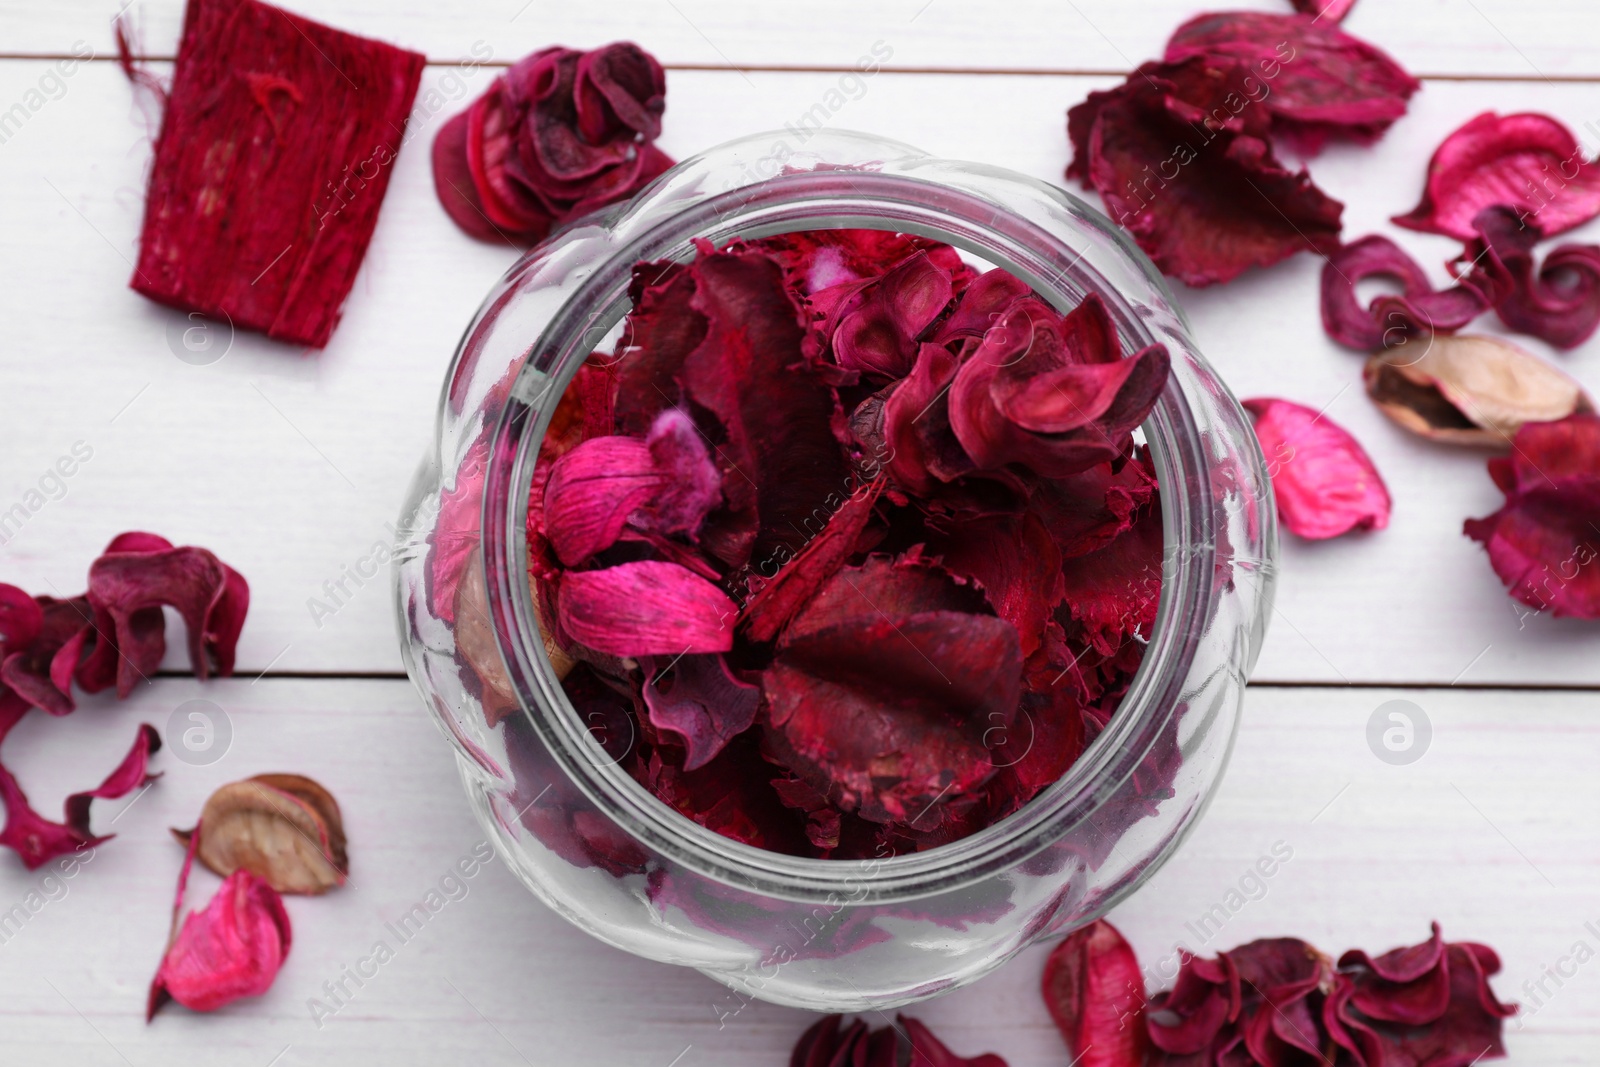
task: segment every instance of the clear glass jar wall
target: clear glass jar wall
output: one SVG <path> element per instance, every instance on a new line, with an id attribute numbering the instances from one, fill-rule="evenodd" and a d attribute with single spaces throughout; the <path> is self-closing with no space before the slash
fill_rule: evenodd
<path id="1" fill-rule="evenodd" d="M 1245 684 L 1270 614 L 1276 535 L 1269 483 L 1247 417 L 1197 352 L 1171 294 L 1151 265 L 1103 216 L 1058 188 L 994 167 L 935 159 L 907 146 L 854 134 L 823 132 L 795 152 L 778 133 L 738 140 L 682 163 L 629 204 L 579 223 L 524 256 L 493 290 L 464 336 L 445 380 L 434 449 L 425 457 L 402 513 L 404 548 L 394 564 L 400 636 L 409 673 L 456 749 L 469 801 L 509 866 L 548 906 L 604 942 L 650 959 L 696 968 L 731 987 L 720 1013 L 755 998 L 825 1011 L 880 1009 L 935 995 L 980 977 L 1032 942 L 1092 920 L 1138 887 L 1172 854 L 1211 798 L 1228 759 Z M 635 261 L 691 258 L 697 237 L 715 242 L 831 226 L 883 229 L 929 236 L 1018 276 L 1063 312 L 1094 291 L 1107 303 L 1128 351 L 1159 341 L 1172 353 L 1172 378 L 1142 431 L 1159 473 L 1165 546 L 1160 611 L 1142 665 L 1112 722 L 1064 777 L 1013 816 L 955 843 L 915 854 L 856 861 L 805 859 L 761 851 L 712 833 L 660 803 L 615 764 L 624 739 L 580 722 L 549 664 L 527 578 L 525 520 L 532 469 L 557 399 L 586 356 L 616 338 Z"/>

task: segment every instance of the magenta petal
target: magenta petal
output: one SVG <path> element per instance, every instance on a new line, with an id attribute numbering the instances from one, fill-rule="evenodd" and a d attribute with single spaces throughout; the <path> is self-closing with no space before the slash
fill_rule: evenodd
<path id="1" fill-rule="evenodd" d="M 864 302 L 841 320 L 833 338 L 835 357 L 841 367 L 898 379 L 906 375 L 916 355 L 918 339 L 946 307 L 954 294 L 951 274 L 935 265 L 925 252 L 918 252 L 891 270 L 867 290 Z"/>
<path id="2" fill-rule="evenodd" d="M 248 582 L 241 574 L 226 564 L 222 564 L 224 575 L 223 593 L 214 601 L 206 619 L 203 647 L 215 673 L 222 677 L 232 676 L 235 663 L 237 646 L 249 607 L 250 595 Z"/>
<path id="3" fill-rule="evenodd" d="M 270 988 L 289 951 L 292 940 L 290 923 L 280 896 L 265 880 L 242 868 L 229 875 L 205 909 L 188 914 L 166 952 L 151 985 L 147 1020 L 169 996 L 194 1011 L 209 1012 L 242 997 L 260 996 Z"/>
<path id="4" fill-rule="evenodd" d="M 658 415 L 645 442 L 661 483 L 655 497 L 633 521 L 641 527 L 671 534 L 685 534 L 692 540 L 707 514 L 722 502 L 721 476 L 712 460 L 703 435 L 686 413 L 673 407 Z"/>
<path id="5" fill-rule="evenodd" d="M 0 583 L 0 658 L 28 647 L 34 642 L 43 624 L 43 613 L 34 597 L 16 586 Z"/>
<path id="6" fill-rule="evenodd" d="M 1364 1014 L 1373 1018 L 1419 1026 L 1436 1021 L 1448 1008 L 1451 992 L 1448 970 L 1444 965 L 1446 950 L 1439 924 L 1434 922 L 1431 939 L 1417 945 L 1394 949 L 1374 959 L 1358 949 L 1347 952 L 1338 960 L 1341 970 L 1359 966 L 1365 973 L 1357 973 L 1350 1004 Z"/>
<path id="7" fill-rule="evenodd" d="M 38 600 L 44 624 L 28 649 L 9 653 L 0 665 L 0 681 L 34 705 L 54 715 L 66 715 L 75 708 L 70 689 L 72 664 L 57 665 L 55 661 L 62 652 L 81 646 L 81 636 L 92 620 L 92 612 L 84 597 L 64 601 L 42 596 Z"/>
<path id="8" fill-rule="evenodd" d="M 1536 271 L 1533 250 L 1543 235 L 1531 218 L 1521 221 L 1513 208 L 1498 206 L 1485 209 L 1473 222 L 1480 237 L 1470 242 L 1457 262 L 1472 265 L 1467 281 L 1488 293 L 1500 318 L 1513 330 L 1536 336 L 1559 348 L 1572 348 L 1586 341 L 1600 325 L 1600 246 L 1565 244 L 1551 251 Z"/>
<path id="9" fill-rule="evenodd" d="M 940 345 L 966 337 L 981 337 L 991 328 L 998 324 L 1003 313 L 1018 300 L 1032 294 L 1029 286 L 1008 271 L 997 268 L 979 275 L 967 288 L 952 312 L 935 333 L 934 341 Z"/>
<path id="10" fill-rule="evenodd" d="M 1357 441 L 1323 414 L 1304 406 L 1280 399 L 1258 398 L 1241 401 L 1255 418 L 1255 432 L 1266 457 L 1280 517 L 1292 532 L 1309 539 L 1328 539 L 1355 529 L 1383 529 L 1389 521 L 1391 498 L 1375 466 Z"/>
<path id="11" fill-rule="evenodd" d="M 1345 246 L 1332 254 L 1324 265 L 1321 280 L 1321 304 L 1324 329 L 1335 341 L 1360 351 L 1374 351 L 1404 343 L 1412 337 L 1452 332 L 1472 322 L 1488 305 L 1479 288 L 1461 285 L 1435 292 L 1422 268 L 1390 239 L 1373 234 Z M 1363 280 L 1380 275 L 1401 283 L 1402 295 L 1378 295 L 1365 309 L 1359 305 L 1355 287 Z"/>
<path id="12" fill-rule="evenodd" d="M 147 759 L 162 747 L 160 738 L 152 726 L 141 724 L 133 746 L 118 767 L 95 790 L 70 795 L 65 802 L 65 824 L 46 820 L 32 808 L 20 786 L 7 768 L 0 766 L 0 798 L 6 807 L 6 823 L 0 834 L 0 844 L 15 850 L 29 869 L 36 869 L 56 857 L 100 844 L 112 836 L 96 837 L 89 830 L 89 811 L 91 800 L 97 797 L 112 799 L 120 797 L 158 776 L 147 774 Z"/>
<path id="13" fill-rule="evenodd" d="M 754 722 L 761 696 L 759 687 L 734 678 L 721 655 L 690 655 L 646 670 L 643 694 L 652 724 L 681 736 L 686 748 L 685 770 L 697 770 L 716 756 L 733 737 L 748 729 Z"/>
<path id="14" fill-rule="evenodd" d="M 1354 6 L 1356 0 L 1292 0 L 1295 9 L 1301 13 L 1322 20 L 1337 22 L 1342 21 Z"/>
<path id="15" fill-rule="evenodd" d="M 95 789 L 69 795 L 64 802 L 66 825 L 87 840 L 89 836 L 89 817 L 91 802 L 95 799 L 117 799 L 159 777 L 162 772 L 149 773 L 147 769 L 149 758 L 161 749 L 162 741 L 155 728 L 147 724 L 140 724 L 134 744 L 119 765 Z"/>
<path id="16" fill-rule="evenodd" d="M 558 608 L 561 628 L 577 642 L 594 650 L 620 656 L 675 655 L 696 652 L 721 652 L 730 650 L 738 606 L 716 586 L 679 565 L 660 561 L 640 561 L 594 571 L 567 573 L 561 577 Z"/>
<path id="17" fill-rule="evenodd" d="M 586 440 L 555 461 L 544 494 L 544 522 L 546 535 L 561 561 L 570 566 L 578 565 L 616 542 L 631 514 L 654 496 L 663 481 L 647 443 L 631 437 L 611 436 Z"/>
<path id="18" fill-rule="evenodd" d="M 204 646 L 206 622 L 218 600 L 225 594 L 228 580 L 222 564 L 206 549 L 185 547 L 153 552 L 109 552 L 95 560 L 89 571 L 89 598 L 112 618 L 116 643 L 122 654 L 117 677 L 118 697 L 125 697 L 137 682 L 148 675 L 148 670 L 132 661 L 128 650 L 140 645 L 134 614 L 166 604 L 175 607 L 184 621 L 188 633 L 190 664 L 198 677 L 207 678 L 211 670 Z"/>
<path id="19" fill-rule="evenodd" d="M 1448 136 L 1430 160 L 1425 191 L 1416 209 L 1392 220 L 1404 227 L 1470 241 L 1477 235 L 1472 222 L 1485 209 L 1501 204 L 1516 209 L 1520 218 L 1531 219 L 1546 236 L 1565 232 L 1600 214 L 1600 165 L 1585 160 L 1582 148 L 1568 128 L 1550 116 L 1533 112 L 1502 116 L 1485 111 Z"/>

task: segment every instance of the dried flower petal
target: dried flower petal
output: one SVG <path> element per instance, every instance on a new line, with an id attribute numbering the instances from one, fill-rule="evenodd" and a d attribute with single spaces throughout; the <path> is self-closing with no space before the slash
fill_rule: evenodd
<path id="1" fill-rule="evenodd" d="M 195 1011 L 209 1012 L 242 997 L 260 996 L 270 988 L 289 951 L 292 939 L 289 919 L 277 891 L 250 871 L 240 870 L 228 876 L 205 909 L 186 916 L 181 929 L 176 928 L 177 914 L 184 892 L 192 856 L 185 861 L 174 910 L 174 935 L 151 984 L 147 1007 L 147 1022 L 170 998 Z"/>
<path id="2" fill-rule="evenodd" d="M 1537 113 L 1521 113 L 1504 116 L 1485 111 L 1447 137 L 1430 160 L 1424 195 L 1415 209 L 1392 220 L 1400 226 L 1471 241 L 1478 236 L 1473 222 L 1484 209 L 1501 204 L 1516 209 L 1520 219 L 1532 219 L 1547 237 L 1564 232 L 1600 215 L 1600 165 L 1585 160 L 1581 146 L 1568 128 L 1550 116 Z"/>
<path id="3" fill-rule="evenodd" d="M 16 779 L 4 766 L 0 766 L 0 799 L 6 807 L 6 823 L 0 834 L 0 844 L 15 850 L 29 869 L 36 869 L 56 857 L 99 845 L 115 835 L 94 836 L 88 827 L 92 799 L 117 799 L 160 776 L 147 771 L 148 759 L 162 747 L 159 735 L 149 724 L 141 724 L 132 747 L 117 768 L 97 787 L 90 791 L 69 795 L 64 803 L 65 821 L 61 823 L 50 822 L 33 810 Z"/>
<path id="4" fill-rule="evenodd" d="M 1451 443 L 1508 449 L 1512 437 L 1524 423 L 1555 421 L 1577 412 L 1593 412 L 1594 404 L 1578 383 L 1559 369 L 1510 342 L 1490 336 L 1463 335 L 1438 338 L 1373 356 L 1362 372 L 1368 393 L 1381 411 L 1403 427 L 1428 438 Z"/>
<path id="5" fill-rule="evenodd" d="M 345 883 L 348 870 L 345 835 L 337 802 L 320 784 L 301 775 L 269 774 L 225 785 L 211 794 L 194 831 L 172 831 L 187 846 L 192 834 L 200 834 L 197 856 L 207 868 L 224 877 L 243 869 L 261 878 L 277 892 L 319 894 Z"/>
<path id="6" fill-rule="evenodd" d="M 760 703 L 760 688 L 735 678 L 722 656 L 689 654 L 659 666 L 646 667 L 643 693 L 652 724 L 682 737 L 687 753 L 683 769 L 693 771 L 707 764 L 734 737 L 751 727 Z"/>
<path id="7" fill-rule="evenodd" d="M 1273 156 L 1268 140 L 1270 120 L 1266 109 L 1250 107 L 1252 77 L 1246 67 L 1227 58 L 1198 54 L 1178 62 L 1145 63 L 1115 90 L 1094 93 L 1069 112 L 1069 131 L 1075 154 L 1067 174 L 1100 191 L 1108 210 L 1164 272 L 1196 287 L 1226 282 L 1252 267 L 1272 265 L 1304 249 L 1329 254 L 1337 249 L 1342 205 L 1319 190 L 1304 171 L 1292 173 Z"/>
<path id="8" fill-rule="evenodd" d="M 1101 919 L 1070 933 L 1051 953 L 1043 973 L 1043 994 L 1046 1006 L 1067 1044 L 1074 1063 L 1087 1067 L 1143 1067 L 1147 1046 L 1145 1019 L 1146 1002 L 1144 978 L 1133 950 L 1115 927 Z"/>
<path id="9" fill-rule="evenodd" d="M 117 675 L 118 696 L 123 698 L 160 663 L 156 650 L 164 647 L 164 640 L 139 625 L 138 613 L 168 605 L 177 609 L 187 628 L 191 666 L 199 679 L 209 677 L 212 663 L 206 649 L 207 622 L 229 588 L 229 577 L 220 561 L 206 549 L 187 547 L 152 551 L 107 551 L 90 566 L 88 597 L 97 610 L 109 614 L 115 645 L 121 653 Z M 131 650 L 150 650 L 146 655 Z"/>
<path id="10" fill-rule="evenodd" d="M 1331 133 L 1366 141 L 1377 137 L 1406 112 L 1408 100 L 1422 85 L 1380 49 L 1339 29 L 1337 19 L 1259 12 L 1224 12 L 1200 15 L 1181 26 L 1169 41 L 1164 59 L 1170 64 L 1195 55 L 1236 60 L 1254 77 L 1245 83 L 1247 106 L 1261 105 L 1272 115 L 1274 133 L 1286 135 L 1314 152 Z"/>
<path id="11" fill-rule="evenodd" d="M 1406 345 L 1412 338 L 1450 333 L 1468 324 L 1489 306 L 1480 288 L 1462 284 L 1436 292 L 1421 267 L 1392 241 L 1380 235 L 1372 235 L 1346 245 L 1330 256 L 1324 265 L 1321 278 L 1322 318 L 1326 332 L 1339 343 L 1365 352 Z M 1364 310 L 1357 301 L 1356 286 L 1374 275 L 1390 278 L 1402 284 L 1402 294 L 1376 296 Z"/>
<path id="12" fill-rule="evenodd" d="M 1297 11 L 1307 15 L 1336 22 L 1342 21 L 1354 6 L 1356 0 L 1291 0 Z"/>
<path id="13" fill-rule="evenodd" d="M 659 561 L 639 561 L 594 571 L 568 573 L 562 577 L 559 593 L 559 627 L 575 641 L 597 651 L 626 657 L 727 651 L 732 647 L 733 623 L 739 612 L 736 604 L 716 586 L 676 564 Z"/>
<path id="14" fill-rule="evenodd" d="M 62 601 L 49 597 L 38 597 L 40 626 L 30 642 L 20 650 L 6 654 L 0 665 L 0 682 L 33 705 L 53 715 L 66 715 L 75 709 L 71 686 L 82 636 L 91 625 L 94 612 L 84 596 Z"/>
<path id="15" fill-rule="evenodd" d="M 1255 431 L 1267 460 L 1280 518 L 1292 532 L 1309 539 L 1327 539 L 1355 529 L 1382 529 L 1387 526 L 1392 505 L 1388 491 L 1367 453 L 1349 433 L 1313 409 L 1284 400 L 1259 398 L 1241 401 L 1255 418 Z"/>
<path id="16" fill-rule="evenodd" d="M 1555 422 L 1527 422 L 1514 435 L 1512 455 L 1489 460 L 1489 473 L 1506 497 L 1505 505 L 1487 518 L 1466 520 L 1464 534 L 1484 545 L 1494 569 L 1515 599 L 1535 609 L 1556 615 L 1600 619 L 1600 566 L 1595 566 L 1600 550 L 1600 537 L 1595 531 L 1600 522 L 1600 417 L 1586 412 Z"/>
<path id="17" fill-rule="evenodd" d="M 665 106 L 665 76 L 656 58 L 634 44 L 620 41 L 586 53 L 558 46 L 540 50 L 514 64 L 468 109 L 447 122 L 435 139 L 432 156 L 436 192 L 450 217 L 467 233 L 485 240 L 530 245 L 540 241 L 556 226 L 630 196 L 674 164 L 655 146 Z"/>
<path id="18" fill-rule="evenodd" d="M 936 266 L 925 253 L 919 251 L 867 286 L 845 305 L 836 325 L 830 332 L 836 361 L 843 368 L 899 379 L 908 373 L 917 354 L 918 338 L 931 326 L 951 300 L 954 290 L 951 273 Z"/>
<path id="19" fill-rule="evenodd" d="M 818 1020 L 801 1035 L 791 1055 L 790 1067 L 1006 1067 L 1006 1062 L 996 1054 L 985 1054 L 974 1057 L 959 1057 L 937 1040 L 929 1029 L 917 1020 L 898 1015 L 893 1024 L 872 1032 L 864 1020 L 858 1018 L 842 1029 L 843 1016 L 831 1015 Z"/>
<path id="20" fill-rule="evenodd" d="M 345 33 L 255 0 L 190 0 L 152 171 L 132 288 L 157 301 L 279 339 L 322 348 L 330 338 L 370 241 L 425 63 L 425 56 Z"/>
<path id="21" fill-rule="evenodd" d="M 1565 244 L 1549 253 L 1538 270 L 1534 270 L 1533 249 L 1543 235 L 1531 220 L 1521 221 L 1513 208 L 1497 206 L 1485 209 L 1473 222 L 1480 237 L 1469 244 L 1457 262 L 1470 264 L 1472 269 L 1465 283 L 1481 288 L 1494 303 L 1498 316 L 1512 329 L 1535 336 L 1561 348 L 1573 348 L 1589 338 L 1600 325 L 1600 246 Z"/>

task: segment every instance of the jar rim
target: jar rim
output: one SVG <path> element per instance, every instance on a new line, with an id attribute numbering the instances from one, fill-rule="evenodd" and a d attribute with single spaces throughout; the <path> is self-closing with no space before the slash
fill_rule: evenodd
<path id="1" fill-rule="evenodd" d="M 781 174 L 764 178 L 747 162 L 754 151 L 784 134 L 755 134 L 684 161 L 609 218 L 554 238 L 559 245 L 604 241 L 605 259 L 573 292 L 530 347 L 489 438 L 481 543 L 489 613 L 513 691 L 551 757 L 591 802 L 640 842 L 700 875 L 765 895 L 798 901 L 891 902 L 955 889 L 1014 865 L 1085 824 L 1136 769 L 1180 708 L 1180 693 L 1201 635 L 1189 622 L 1203 617 L 1214 586 L 1215 522 L 1211 482 L 1202 435 L 1179 378 L 1184 368 L 1201 362 L 1164 280 L 1109 220 L 1066 191 L 998 167 L 938 160 L 906 145 L 858 134 L 825 130 L 807 168 L 790 163 Z M 534 465 L 555 404 L 582 362 L 625 311 L 633 262 L 692 256 L 694 238 L 724 240 L 797 230 L 845 227 L 898 230 L 940 239 L 1014 272 L 1063 313 L 1091 291 L 1101 294 L 1125 343 L 1136 349 L 1157 339 L 1147 323 L 1086 255 L 1091 242 L 1103 245 L 1146 282 L 1172 322 L 1160 340 L 1184 344 L 1173 356 L 1173 373 L 1143 428 L 1162 488 L 1163 574 L 1159 608 L 1144 658 L 1109 724 L 1063 776 L 1010 816 L 951 843 L 905 855 L 865 860 L 816 859 L 762 850 L 708 830 L 661 802 L 610 759 L 579 721 L 548 660 L 527 575 L 526 512 Z M 1064 235 L 1039 221 L 1066 213 L 1078 231 Z M 754 179 L 712 192 L 709 183 L 730 173 Z"/>

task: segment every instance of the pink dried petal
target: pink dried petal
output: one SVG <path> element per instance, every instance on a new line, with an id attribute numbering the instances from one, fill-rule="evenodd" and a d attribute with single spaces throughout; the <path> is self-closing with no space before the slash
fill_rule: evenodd
<path id="1" fill-rule="evenodd" d="M 1491 516 L 1465 521 L 1464 534 L 1484 545 L 1493 568 L 1514 598 L 1537 610 L 1560 616 L 1600 619 L 1600 567 L 1594 566 L 1600 545 L 1594 526 L 1600 523 L 1600 416 L 1580 413 L 1554 423 L 1526 423 L 1516 432 L 1511 456 L 1489 460 L 1489 472 L 1506 497 L 1505 504 Z"/>
<path id="2" fill-rule="evenodd" d="M 1146 1016 L 1147 1032 L 1152 1046 L 1174 1056 L 1191 1056 L 1228 1043 L 1231 1038 L 1227 1032 L 1238 1019 L 1243 999 L 1240 977 L 1234 964 L 1225 952 L 1215 959 L 1197 958 L 1180 949 L 1180 969 L 1173 988 L 1152 997 Z"/>
<path id="3" fill-rule="evenodd" d="M 1355 529 L 1384 529 L 1387 525 L 1391 508 L 1391 498 L 1373 462 L 1357 441 L 1323 414 L 1302 405 L 1280 399 L 1260 398 L 1241 401 L 1255 418 L 1255 431 L 1267 460 L 1280 518 L 1292 532 L 1309 539 L 1328 539 Z"/>
<path id="4" fill-rule="evenodd" d="M 1332 133 L 1365 141 L 1377 137 L 1406 112 L 1408 100 L 1422 85 L 1382 50 L 1339 29 L 1337 19 L 1261 12 L 1225 12 L 1200 15 L 1178 28 L 1168 43 L 1165 59 L 1169 64 L 1197 55 L 1236 60 L 1251 77 L 1245 84 L 1246 107 L 1263 107 L 1272 115 L 1274 132 L 1288 135 L 1313 151 Z"/>
<path id="5" fill-rule="evenodd" d="M 1470 242 L 1456 262 L 1473 268 L 1465 283 L 1482 289 L 1493 300 L 1498 316 L 1513 330 L 1536 336 L 1559 348 L 1572 348 L 1586 341 L 1600 325 L 1600 246 L 1564 244 L 1551 251 L 1535 271 L 1533 249 L 1543 236 L 1532 217 L 1520 221 L 1516 210 L 1501 205 L 1485 209 L 1473 222 L 1479 238 Z"/>
<path id="6" fill-rule="evenodd" d="M 737 605 L 716 586 L 676 564 L 658 561 L 639 561 L 594 571 L 568 573 L 562 577 L 558 597 L 560 627 L 576 642 L 594 650 L 619 656 L 664 655 L 671 656 L 696 652 L 723 652 L 731 649 Z"/>
<path id="7" fill-rule="evenodd" d="M 879 277 L 917 252 L 924 252 L 937 267 L 949 273 L 958 292 L 976 273 L 963 262 L 954 247 L 929 238 L 886 230 L 843 228 L 784 232 L 746 242 L 733 242 L 728 249 L 744 248 L 757 249 L 775 258 L 783 267 L 789 285 L 802 296 L 809 298 L 813 309 L 826 314 L 830 309 L 817 306 L 818 297 L 829 289 L 841 294 Z"/>
<path id="8" fill-rule="evenodd" d="M 1546 237 L 1562 233 L 1600 215 L 1600 166 L 1584 159 L 1583 150 L 1569 129 L 1551 116 L 1537 113 L 1521 113 L 1504 116 L 1485 111 L 1447 137 L 1430 160 L 1425 191 L 1416 209 L 1392 220 L 1403 227 L 1472 241 L 1477 235 L 1473 222 L 1484 209 L 1501 204 L 1516 209 L 1520 218 L 1533 220 Z"/>
<path id="9" fill-rule="evenodd" d="M 107 612 L 113 622 L 115 643 L 122 654 L 117 677 L 118 696 L 126 697 L 149 672 L 130 658 L 128 650 L 140 646 L 140 636 L 133 617 L 138 612 L 167 604 L 177 609 L 188 632 L 190 665 L 198 677 L 204 679 L 210 675 L 210 663 L 204 647 L 207 620 L 226 591 L 228 579 L 220 561 L 206 549 L 185 547 L 153 552 L 108 552 L 93 562 L 89 574 L 89 601 Z"/>
<path id="10" fill-rule="evenodd" d="M 573 567 L 615 543 L 632 513 L 655 497 L 664 480 L 646 443 L 633 437 L 610 436 L 587 440 L 555 461 L 544 491 L 544 531 L 561 562 Z"/>
<path id="11" fill-rule="evenodd" d="M 707 514 L 722 502 L 721 477 L 712 460 L 703 435 L 686 413 L 674 407 L 658 415 L 645 441 L 661 481 L 661 486 L 641 514 L 632 519 L 641 528 L 686 535 L 692 540 Z"/>
<path id="12" fill-rule="evenodd" d="M 0 665 L 0 681 L 32 704 L 53 715 L 66 715 L 76 707 L 71 694 L 71 682 L 75 660 L 69 659 L 81 643 L 81 635 L 90 625 L 94 614 L 86 599 L 59 600 L 41 596 L 37 600 L 43 623 L 34 639 L 25 649 L 8 653 Z"/>
<path id="13" fill-rule="evenodd" d="M 1323 325 L 1329 336 L 1346 347 L 1370 352 L 1402 344 L 1414 337 L 1453 332 L 1469 323 L 1489 306 L 1479 287 L 1460 285 L 1436 292 L 1421 267 L 1394 242 L 1380 235 L 1370 235 L 1338 249 L 1324 264 L 1321 281 L 1321 305 Z M 1357 301 L 1356 286 L 1365 279 L 1377 276 L 1391 278 L 1402 285 L 1401 295 L 1379 295 L 1363 309 Z"/>
<path id="14" fill-rule="evenodd" d="M 981 337 L 991 328 L 997 325 L 1006 309 L 1023 297 L 1031 295 L 1030 286 L 1007 271 L 997 268 L 978 276 L 961 295 L 955 307 L 934 335 L 934 341 L 941 345 L 968 337 Z"/>
<path id="15" fill-rule="evenodd" d="M 248 611 L 250 595 L 248 582 L 240 573 L 223 563 L 224 583 L 221 594 L 213 603 L 206 617 L 202 646 L 211 670 L 220 677 L 231 676 L 234 672 L 237 645 Z"/>
<path id="16" fill-rule="evenodd" d="M 1081 1067 L 1143 1067 L 1147 1046 L 1145 1023 L 1146 1000 L 1144 977 L 1133 949 L 1112 924 L 1100 919 L 1071 933 L 1052 952 L 1045 965 L 1042 983 L 1046 1006 L 1066 1042 L 1073 1062 Z"/>
<path id="17" fill-rule="evenodd" d="M 1291 0 L 1297 11 L 1318 19 L 1336 22 L 1342 21 L 1354 6 L 1356 0 Z"/>
<path id="18" fill-rule="evenodd" d="M 721 655 L 690 655 L 679 656 L 673 661 L 645 668 L 644 698 L 652 724 L 682 737 L 686 750 L 684 770 L 697 770 L 719 754 L 731 739 L 752 726 L 760 701 L 760 687 L 742 682 L 731 673 Z"/>
<path id="19" fill-rule="evenodd" d="M 1068 113 L 1074 157 L 1067 174 L 1100 191 L 1109 213 L 1129 231 L 1163 271 L 1197 287 L 1227 281 L 1253 266 L 1269 266 L 1301 250 L 1331 253 L 1337 248 L 1342 205 L 1321 192 L 1305 172 L 1291 173 L 1273 155 L 1267 140 L 1272 121 L 1264 108 L 1248 106 L 1252 76 L 1244 66 L 1222 57 L 1195 55 L 1176 63 L 1146 63 L 1115 90 L 1094 93 Z"/>
<path id="20" fill-rule="evenodd" d="M 883 406 L 883 437 L 889 449 L 888 472 L 897 484 L 913 494 L 926 495 L 934 492 L 938 483 L 952 481 L 976 467 L 951 428 L 948 391 L 960 368 L 960 358 L 939 344 L 923 344 L 910 374 L 894 386 Z"/>
<path id="21" fill-rule="evenodd" d="M 188 914 L 169 947 L 150 986 L 147 1020 L 170 998 L 195 1011 L 210 1012 L 242 997 L 262 996 L 270 988 L 289 951 L 292 939 L 290 923 L 280 895 L 263 878 L 241 868 L 228 876 L 204 910 Z"/>
<path id="22" fill-rule="evenodd" d="M 65 823 L 56 823 L 45 819 L 32 808 L 15 777 L 0 764 L 0 798 L 6 807 L 6 823 L 0 834 L 0 844 L 15 850 L 29 869 L 36 869 L 54 858 L 102 843 L 115 835 L 94 836 L 89 829 L 90 802 L 95 798 L 116 799 L 158 777 L 147 772 L 148 758 L 161 748 L 161 739 L 153 727 L 141 723 L 132 747 L 117 768 L 94 790 L 70 795 L 64 803 Z"/>
<path id="23" fill-rule="evenodd" d="M 907 375 L 917 354 L 918 339 L 938 317 L 955 294 L 950 272 L 940 269 L 920 250 L 862 291 L 862 297 L 848 305 L 854 309 L 842 317 L 831 335 L 836 360 L 842 368 L 898 379 Z"/>

